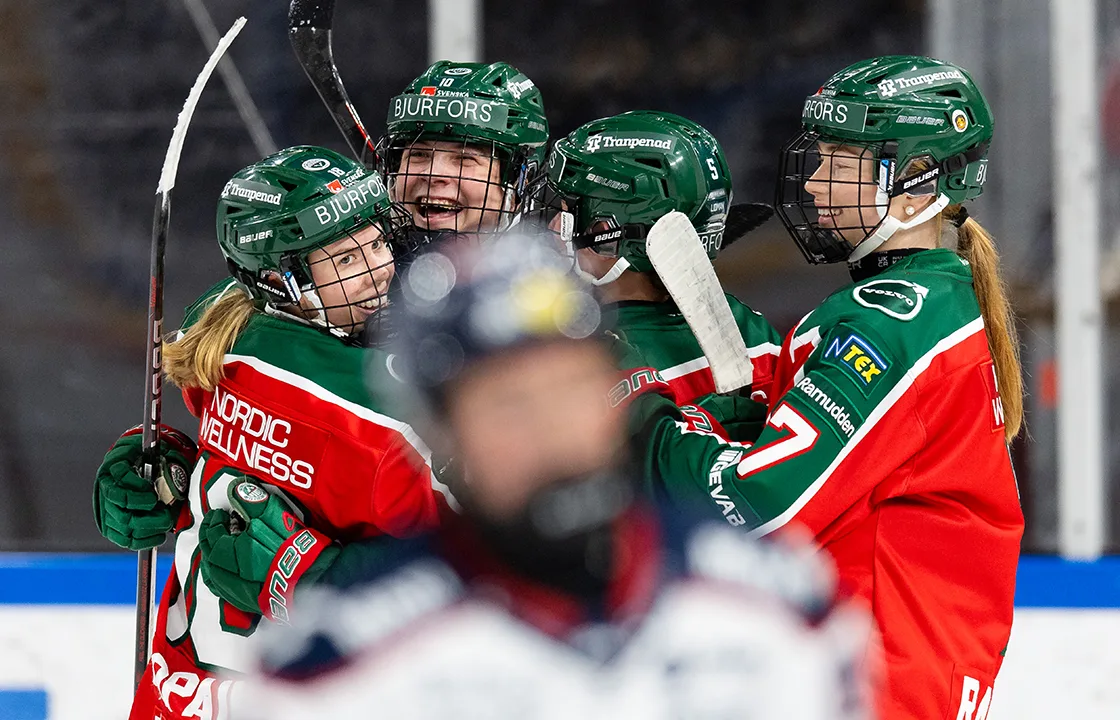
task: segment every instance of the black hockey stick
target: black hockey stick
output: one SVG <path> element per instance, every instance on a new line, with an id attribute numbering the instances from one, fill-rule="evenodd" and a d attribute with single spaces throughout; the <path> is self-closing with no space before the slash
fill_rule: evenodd
<path id="1" fill-rule="evenodd" d="M 728 212 L 721 250 L 726 248 L 763 224 L 773 216 L 774 210 L 770 205 L 759 203 L 743 203 L 730 206 Z"/>
<path id="2" fill-rule="evenodd" d="M 145 398 L 142 432 L 144 454 L 143 475 L 150 483 L 155 484 L 159 462 L 158 446 L 162 404 L 161 384 L 164 260 L 170 217 L 172 194 L 184 140 L 190 121 L 206 83 L 224 53 L 245 24 L 245 18 L 239 18 L 217 45 L 192 87 L 177 120 L 161 172 L 154 213 L 150 265 L 150 285 L 147 328 Z M 156 552 L 153 548 L 138 552 L 134 670 L 134 687 L 138 687 L 147 664 L 154 596 L 154 568 Z"/>
<path id="3" fill-rule="evenodd" d="M 298 61 L 336 123 L 355 157 L 371 169 L 376 163 L 377 157 L 375 145 L 369 136 L 343 85 L 333 58 L 332 35 L 335 0 L 291 0 L 289 12 L 289 26 L 290 40 Z"/>

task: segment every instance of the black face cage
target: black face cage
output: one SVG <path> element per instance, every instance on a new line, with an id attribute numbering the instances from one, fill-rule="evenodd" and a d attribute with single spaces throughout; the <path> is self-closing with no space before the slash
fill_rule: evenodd
<path id="1" fill-rule="evenodd" d="M 233 266 L 234 275 L 266 297 L 267 305 L 285 314 L 296 315 L 347 343 L 358 345 L 366 343 L 365 332 L 376 333 L 388 317 L 390 288 L 401 268 L 429 238 L 412 230 L 407 213 L 395 205 L 387 215 L 359 223 L 316 250 L 291 252 L 280 257 L 278 269 L 252 273 Z"/>
<path id="2" fill-rule="evenodd" d="M 859 150 L 858 157 L 846 153 L 843 157 L 857 166 L 853 179 L 836 180 L 830 164 L 837 153 L 822 154 L 818 133 L 804 132 L 788 143 L 781 152 L 775 206 L 777 214 L 809 262 L 813 264 L 835 263 L 846 260 L 860 241 L 874 233 L 884 218 L 889 205 L 889 196 L 886 191 L 893 186 L 893 158 L 882 158 L 881 147 L 845 145 L 846 150 Z M 876 182 L 861 179 L 864 162 L 875 168 Z M 815 177 L 825 158 L 829 160 L 827 177 Z M 808 191 L 810 181 L 817 194 Z"/>
<path id="3" fill-rule="evenodd" d="M 378 151 L 392 199 L 407 211 L 416 228 L 425 231 L 465 234 L 499 232 L 509 227 L 525 194 L 527 180 L 536 167 L 529 167 L 519 153 L 512 155 L 493 141 L 454 139 L 422 135 L 418 137 L 386 136 L 380 141 Z"/>

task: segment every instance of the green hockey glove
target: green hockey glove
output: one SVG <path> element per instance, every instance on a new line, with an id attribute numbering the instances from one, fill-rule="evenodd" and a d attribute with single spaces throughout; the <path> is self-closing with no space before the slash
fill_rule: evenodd
<path id="1" fill-rule="evenodd" d="M 228 490 L 231 511 L 212 509 L 205 514 L 199 527 L 200 567 L 203 580 L 214 593 L 242 611 L 262 614 L 270 619 L 287 624 L 292 601 L 297 585 L 314 583 L 338 556 L 339 547 L 324 535 L 308 527 L 297 517 L 295 508 L 280 495 L 272 493 L 251 479 L 231 481 Z"/>
<path id="2" fill-rule="evenodd" d="M 765 426 L 767 411 L 766 405 L 741 394 L 719 395 L 712 394 L 698 400 L 695 404 L 710 413 L 726 430 L 728 438 L 737 442 L 755 442 Z"/>
<path id="3" fill-rule="evenodd" d="M 197 455 L 197 449 L 193 441 L 180 431 L 164 426 L 160 426 L 160 471 L 156 481 L 160 491 L 140 475 L 142 459 L 142 432 L 139 426 L 129 430 L 114 443 L 98 469 L 93 498 L 95 520 L 102 535 L 120 547 L 135 551 L 160 546 L 174 527 L 179 514 L 179 505 L 187 491 L 191 468 Z"/>

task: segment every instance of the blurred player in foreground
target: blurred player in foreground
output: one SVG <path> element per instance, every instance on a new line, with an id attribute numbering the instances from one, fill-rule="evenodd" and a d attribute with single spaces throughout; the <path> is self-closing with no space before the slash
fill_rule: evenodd
<path id="1" fill-rule="evenodd" d="M 217 240 L 233 276 L 208 291 L 189 311 L 179 338 L 164 344 L 164 369 L 200 421 L 198 462 L 191 443 L 180 433 L 168 431 L 162 454 L 170 469 L 172 497 L 162 497 L 136 473 L 140 435 L 132 432 L 117 442 L 99 470 L 93 502 L 99 530 L 114 543 L 132 550 L 159 545 L 176 528 L 174 569 L 161 598 L 150 661 L 133 703 L 132 720 L 184 718 L 224 719 L 231 683 L 215 678 L 216 670 L 241 670 L 248 642 L 263 618 L 284 620 L 298 581 L 314 578 L 338 551 L 313 530 L 287 533 L 272 550 L 278 557 L 291 548 L 299 549 L 298 561 L 284 565 L 283 583 L 264 593 L 242 594 L 227 581 L 258 558 L 218 554 L 201 563 L 208 536 L 207 511 L 228 506 L 234 482 L 248 474 L 272 490 L 282 491 L 299 502 L 301 523 L 343 539 L 405 535 L 435 524 L 439 506 L 425 448 L 409 427 L 372 399 L 363 380 L 364 362 L 375 359 L 374 369 L 385 374 L 385 352 L 362 349 L 358 335 L 383 315 L 397 260 L 410 250 L 408 237 L 380 176 L 328 149 L 302 146 L 281 151 L 235 174 L 223 189 L 217 212 Z M 266 572 L 271 555 L 257 569 Z"/>
<path id="2" fill-rule="evenodd" d="M 792 720 L 866 717 L 854 661 L 862 656 L 867 627 L 861 616 L 834 604 L 832 572 L 807 552 L 750 540 L 731 527 L 665 518 L 636 494 L 627 453 L 626 415 L 604 401 L 618 377 L 614 358 L 599 331 L 599 305 L 552 250 L 518 238 L 420 256 L 405 280 L 400 367 L 412 379 L 420 422 L 434 444 L 459 457 L 465 482 L 457 491 L 463 510 L 428 538 L 400 543 L 351 543 L 316 585 L 301 595 L 289 628 L 273 627 L 263 639 L 260 673 L 237 685 L 233 706 L 235 719 L 392 717 L 599 718 L 753 717 Z M 284 523 L 281 503 L 247 482 L 236 510 L 248 523 L 245 532 L 260 535 Z"/>

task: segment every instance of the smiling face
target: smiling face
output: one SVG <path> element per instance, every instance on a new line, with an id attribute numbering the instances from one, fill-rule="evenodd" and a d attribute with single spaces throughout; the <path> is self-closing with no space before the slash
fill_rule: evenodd
<path id="1" fill-rule="evenodd" d="M 877 186 L 875 182 L 876 160 L 870 148 L 819 142 L 817 146 L 821 163 L 805 184 L 805 190 L 812 195 L 818 216 L 817 223 L 822 229 L 833 230 L 854 246 L 860 242 L 878 226 L 881 218 L 877 206 Z"/>
<path id="2" fill-rule="evenodd" d="M 453 141 L 416 140 L 403 149 L 398 170 L 393 176 L 391 186 L 393 198 L 409 211 L 416 226 L 422 229 L 467 232 L 497 229 L 506 192 L 501 183 L 501 162 L 495 149 L 490 146 Z"/>
<path id="3" fill-rule="evenodd" d="M 328 323 L 351 334 L 361 329 L 366 319 L 386 305 L 389 286 L 394 274 L 393 254 L 377 225 L 369 225 L 309 254 L 307 261 L 316 290 Z M 314 317 L 318 310 L 305 295 L 299 304 L 307 316 Z"/>

